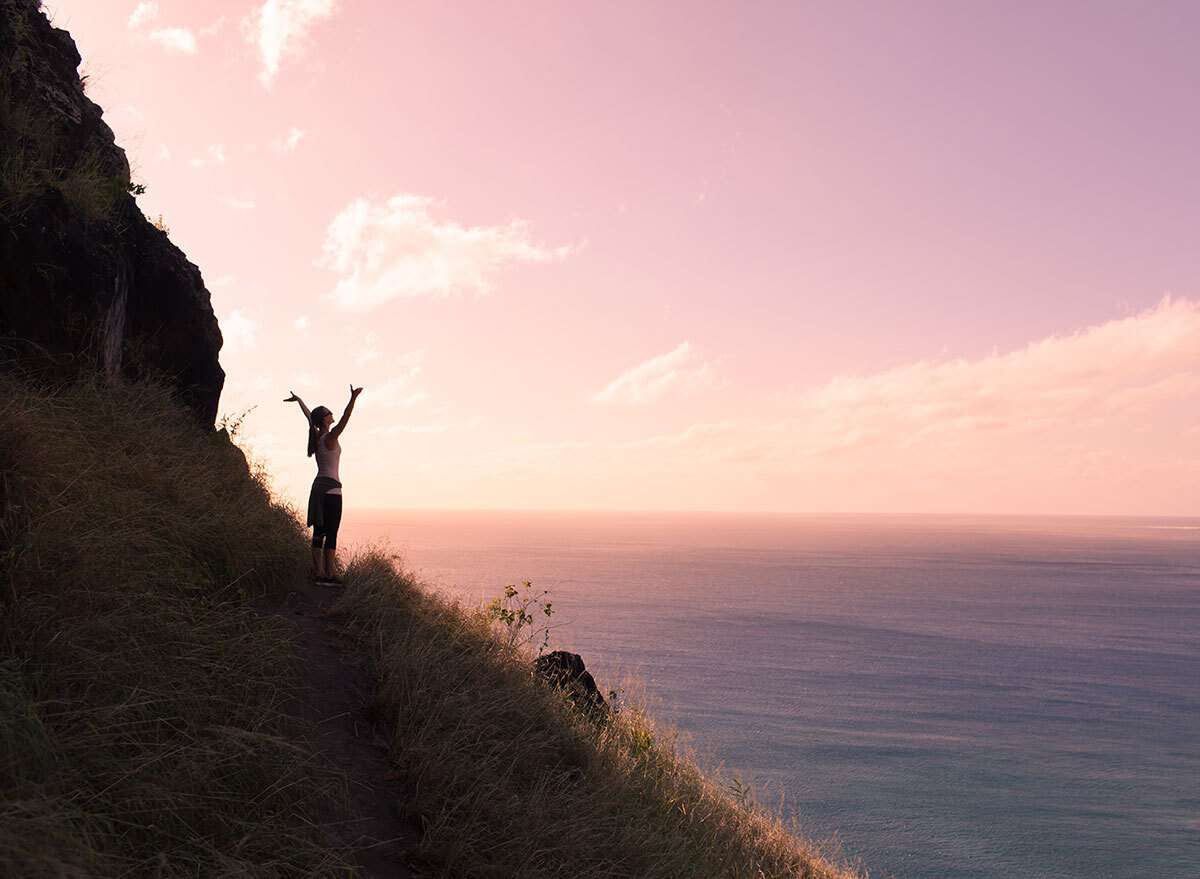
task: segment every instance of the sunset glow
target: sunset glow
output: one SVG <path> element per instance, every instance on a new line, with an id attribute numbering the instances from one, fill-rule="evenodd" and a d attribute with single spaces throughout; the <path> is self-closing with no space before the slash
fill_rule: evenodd
<path id="1" fill-rule="evenodd" d="M 1198 7 L 1195 3 L 520 3 L 315 0 L 60 0 L 46 10 L 79 44 L 88 86 L 147 190 L 137 201 L 202 271 L 225 337 L 223 413 L 244 418 L 245 439 L 290 499 L 305 497 L 314 471 L 291 390 L 340 414 L 351 382 L 366 388 L 343 440 L 347 507 L 565 508 L 1200 515 L 1200 174 Z"/>

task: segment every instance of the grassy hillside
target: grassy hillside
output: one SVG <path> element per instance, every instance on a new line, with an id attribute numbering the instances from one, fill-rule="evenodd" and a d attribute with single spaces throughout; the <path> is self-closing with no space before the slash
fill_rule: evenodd
<path id="1" fill-rule="evenodd" d="M 319 846 L 304 815 L 324 795 L 304 756 L 282 741 L 280 707 L 290 655 L 288 642 L 252 610 L 248 597 L 257 590 L 283 586 L 304 573 L 304 541 L 290 512 L 272 505 L 262 482 L 247 472 L 240 453 L 220 434 L 198 432 L 191 417 L 155 386 L 112 389 L 86 384 L 39 392 L 8 378 L 0 378 L 0 461 L 3 516 L 0 520 L 0 588 L 3 592 L 0 657 L 0 876 L 255 876 L 340 875 L 337 857 Z"/>
<path id="2" fill-rule="evenodd" d="M 542 879 L 759 879 L 766 876 L 847 879 L 855 874 L 819 856 L 773 817 L 704 771 L 636 704 L 623 704 L 607 720 L 576 710 L 566 693 L 549 688 L 533 673 L 531 655 L 519 647 L 530 628 L 495 622 L 484 608 L 467 608 L 422 588 L 385 552 L 373 550 L 356 557 L 346 575 L 346 590 L 334 608 L 355 624 L 379 669 L 378 710 L 390 724 L 392 760 L 410 777 L 428 825 L 421 849 L 431 861 L 445 865 L 445 875 Z"/>
<path id="3" fill-rule="evenodd" d="M 223 434 L 200 431 L 164 390 L 147 385 L 115 389 L 86 383 L 45 391 L 0 377 L 0 826 L 0 876 L 348 876 L 340 853 L 323 848 L 307 819 L 338 792 L 303 751 L 287 743 L 281 705 L 288 687 L 289 644 L 268 619 L 253 610 L 252 596 L 298 583 L 307 568 L 304 534 L 292 512 L 273 503 L 263 482 Z M 514 644 L 512 627 L 426 591 L 381 550 L 353 559 L 335 612 L 355 631 L 379 673 L 374 708 L 391 740 L 390 754 L 414 793 L 426 832 L 414 855 L 428 875 L 452 877 L 604 877 L 710 879 L 717 877 L 851 877 L 814 854 L 781 826 L 704 773 L 633 704 L 606 721 L 584 715 L 534 675 L 529 654 Z"/>

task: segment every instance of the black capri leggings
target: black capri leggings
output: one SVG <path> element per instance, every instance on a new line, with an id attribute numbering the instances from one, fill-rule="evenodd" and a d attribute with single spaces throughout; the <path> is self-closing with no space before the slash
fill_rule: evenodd
<path id="1" fill-rule="evenodd" d="M 342 514 L 342 495 L 326 493 L 323 499 L 322 515 L 324 524 L 314 526 L 312 542 L 313 548 L 331 550 L 336 550 L 337 534 Z"/>

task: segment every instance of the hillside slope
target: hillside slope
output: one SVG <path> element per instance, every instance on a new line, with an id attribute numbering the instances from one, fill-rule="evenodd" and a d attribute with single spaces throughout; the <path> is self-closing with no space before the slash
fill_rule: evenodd
<path id="1" fill-rule="evenodd" d="M 272 502 L 262 474 L 255 474 L 224 433 L 199 430 L 161 386 L 82 382 L 46 391 L 0 377 L 0 634 L 0 876 L 349 876 L 348 853 L 309 821 L 345 809 L 344 790 L 294 735 L 285 708 L 301 683 L 288 674 L 295 648 L 272 619 L 253 610 L 254 594 L 285 594 L 305 577 L 307 553 L 302 528 L 292 512 Z M 509 624 L 480 608 L 464 608 L 422 588 L 383 551 L 371 550 L 353 560 L 332 613 L 355 638 L 345 649 L 370 656 L 379 685 L 367 708 L 384 732 L 393 769 L 412 794 L 400 811 L 419 817 L 425 833 L 409 855 L 427 874 L 454 877 L 689 879 L 850 876 L 797 840 L 775 818 L 732 796 L 725 782 L 706 774 L 634 703 L 609 716 L 581 709 L 538 676 L 522 640 L 521 616 Z"/>
<path id="2" fill-rule="evenodd" d="M 314 775 L 313 759 L 283 739 L 291 644 L 251 608 L 251 595 L 290 584 L 305 573 L 305 544 L 296 518 L 271 502 L 267 490 L 224 434 L 199 431 L 165 389 L 148 385 L 109 387 L 92 381 L 44 391 L 0 376 L 0 876 L 345 876 L 341 858 L 316 840 L 306 817 L 328 799 L 330 779 Z"/>

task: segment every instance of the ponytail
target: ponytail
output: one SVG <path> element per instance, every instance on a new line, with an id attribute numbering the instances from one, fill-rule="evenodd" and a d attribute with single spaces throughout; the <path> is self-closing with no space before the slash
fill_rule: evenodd
<path id="1" fill-rule="evenodd" d="M 323 424 L 326 417 L 331 414 L 330 410 L 323 406 L 319 406 L 311 412 L 307 446 L 307 456 L 312 457 L 315 453 L 321 432 L 319 427 Z"/>

